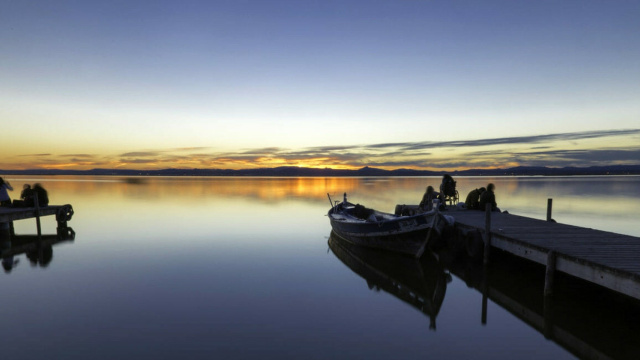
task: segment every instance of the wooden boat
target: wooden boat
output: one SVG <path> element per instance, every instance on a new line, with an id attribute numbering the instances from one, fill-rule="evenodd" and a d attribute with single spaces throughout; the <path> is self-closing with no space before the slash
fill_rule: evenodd
<path id="1" fill-rule="evenodd" d="M 383 290 L 420 311 L 429 318 L 429 328 L 435 330 L 436 326 L 436 318 L 444 301 L 447 285 L 451 280 L 451 275 L 447 272 L 433 253 L 427 251 L 421 259 L 415 259 L 399 254 L 381 250 L 357 246 L 345 241 L 332 232 L 328 242 L 329 247 L 336 257 L 354 272 L 366 280 L 368 288 L 375 291 Z"/>
<path id="2" fill-rule="evenodd" d="M 367 208 L 359 204 L 354 205 L 346 200 L 346 193 L 342 202 L 333 204 L 328 214 L 332 228 L 336 235 L 356 245 L 377 248 L 401 253 L 417 257 L 421 256 L 431 241 L 440 236 L 445 227 L 453 223 L 453 218 L 442 214 L 436 210 L 407 216 L 387 213 Z"/>

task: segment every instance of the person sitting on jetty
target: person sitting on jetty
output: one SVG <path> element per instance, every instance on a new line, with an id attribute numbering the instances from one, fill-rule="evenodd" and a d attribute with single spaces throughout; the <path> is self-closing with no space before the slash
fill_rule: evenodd
<path id="1" fill-rule="evenodd" d="M 465 203 L 466 208 L 468 209 L 472 209 L 476 210 L 481 209 L 480 206 L 479 201 L 481 194 L 485 192 L 487 190 L 483 187 L 479 188 L 477 188 L 471 191 L 466 198 Z"/>
<path id="2" fill-rule="evenodd" d="M 454 198 L 456 198 L 456 181 L 452 177 L 452 176 L 448 174 L 444 174 L 440 186 L 440 192 L 439 196 L 440 202 L 443 206 L 446 204 L 446 200 L 448 197 L 451 202 Z"/>
<path id="3" fill-rule="evenodd" d="M 500 210 L 497 205 L 494 192 L 495 186 L 493 183 L 489 183 L 487 187 L 485 192 L 480 195 L 479 204 L 479 210 L 485 210 L 487 204 L 491 204 L 491 211 L 495 211 L 500 212 Z"/>
<path id="4" fill-rule="evenodd" d="M 11 200 L 9 196 L 8 191 L 13 191 L 13 188 L 9 182 L 0 177 L 0 206 L 5 207 L 10 207 L 11 205 Z"/>
<path id="5" fill-rule="evenodd" d="M 436 192 L 432 186 L 428 186 L 419 205 L 419 208 L 424 211 L 429 211 L 433 209 L 433 201 L 434 199 L 438 199 L 440 197 L 440 193 Z"/>
<path id="6" fill-rule="evenodd" d="M 13 200 L 13 206 L 16 207 L 32 207 L 34 206 L 33 199 L 33 190 L 29 184 L 24 184 L 23 189 L 20 196 L 20 200 Z"/>
<path id="7" fill-rule="evenodd" d="M 36 183 L 33 187 L 33 193 L 38 195 L 38 206 L 40 207 L 44 207 L 48 206 L 49 202 L 48 194 L 46 190 L 44 189 L 40 183 Z"/>

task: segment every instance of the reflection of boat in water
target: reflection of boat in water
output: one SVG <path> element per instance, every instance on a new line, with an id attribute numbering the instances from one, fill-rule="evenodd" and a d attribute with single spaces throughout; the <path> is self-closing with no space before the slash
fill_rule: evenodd
<path id="1" fill-rule="evenodd" d="M 346 193 L 344 201 L 336 204 L 329 210 L 328 215 L 333 230 L 336 235 L 347 241 L 357 245 L 383 249 L 420 257 L 431 239 L 440 235 L 448 223 L 453 221 L 437 211 L 432 211 L 406 216 L 386 213 L 367 208 L 359 204 L 355 205 L 346 201 Z"/>
<path id="2" fill-rule="evenodd" d="M 446 273 L 434 255 L 429 252 L 419 260 L 393 253 L 354 245 L 343 240 L 332 232 L 328 242 L 330 248 L 341 261 L 353 271 L 365 279 L 370 289 L 383 290 L 419 310 L 430 318 L 430 328 L 435 330 L 435 320 L 444 299 L 447 284 L 451 279 L 450 275 Z"/>
<path id="3" fill-rule="evenodd" d="M 2 259 L 2 265 L 6 273 L 10 273 L 14 267 L 18 265 L 19 261 L 17 257 L 22 254 L 25 254 L 27 258 L 33 266 L 45 267 L 49 265 L 53 257 L 53 246 L 61 243 L 74 241 L 75 237 L 75 233 L 71 227 L 59 228 L 57 234 L 53 235 L 17 235 L 6 232 L 0 234 L 0 256 Z"/>

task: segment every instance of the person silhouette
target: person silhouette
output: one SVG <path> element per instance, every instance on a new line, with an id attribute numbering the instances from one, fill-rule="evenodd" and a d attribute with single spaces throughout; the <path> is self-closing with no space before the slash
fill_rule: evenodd
<path id="1" fill-rule="evenodd" d="M 42 207 L 48 206 L 49 200 L 47 191 L 44 189 L 40 183 L 36 183 L 33 187 L 33 193 L 37 194 L 38 198 L 38 204 L 41 208 Z"/>
<path id="2" fill-rule="evenodd" d="M 16 207 L 34 207 L 33 190 L 29 184 L 24 184 L 23 189 L 20 196 L 20 200 L 13 200 L 13 206 Z"/>
<path id="3" fill-rule="evenodd" d="M 11 205 L 11 200 L 8 191 L 13 191 L 13 188 L 9 182 L 4 180 L 1 176 L 0 178 L 0 206 L 6 207 L 10 207 Z"/>
<path id="4" fill-rule="evenodd" d="M 468 195 L 465 201 L 465 205 L 467 209 L 478 209 L 485 210 L 480 208 L 479 200 L 481 195 L 487 190 L 483 187 L 480 187 L 482 188 L 472 190 Z"/>
<path id="5" fill-rule="evenodd" d="M 428 186 L 418 207 L 424 211 L 429 211 L 433 209 L 433 200 L 438 199 L 440 195 L 440 193 L 436 192 L 432 186 Z"/>
<path id="6" fill-rule="evenodd" d="M 487 185 L 486 191 L 480 195 L 479 204 L 479 210 L 485 210 L 487 204 L 491 204 L 491 211 L 495 211 L 500 212 L 500 210 L 497 205 L 494 192 L 495 186 L 492 182 Z"/>

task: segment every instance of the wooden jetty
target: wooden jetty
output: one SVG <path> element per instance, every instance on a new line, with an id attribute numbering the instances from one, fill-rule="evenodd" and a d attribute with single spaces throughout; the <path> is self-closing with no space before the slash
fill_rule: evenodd
<path id="1" fill-rule="evenodd" d="M 548 201 L 547 221 L 510 214 L 486 211 L 458 210 L 449 211 L 448 215 L 454 216 L 456 224 L 449 245 L 457 249 L 464 248 L 471 257 L 484 256 L 484 262 L 488 263 L 491 249 L 495 248 L 546 266 L 545 295 L 552 295 L 554 272 L 559 271 L 640 300 L 640 238 L 626 235 L 557 223 L 551 219 L 551 200 Z"/>
<path id="2" fill-rule="evenodd" d="M 53 205 L 42 207 L 37 206 L 37 203 L 35 207 L 0 207 L 0 227 L 4 230 L 9 230 L 13 236 L 14 233 L 13 228 L 13 221 L 36 218 L 37 229 L 38 235 L 41 235 L 40 217 L 55 215 L 59 230 L 67 228 L 67 221 L 71 220 L 74 213 L 72 206 L 68 204 L 64 205 Z"/>

